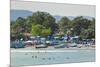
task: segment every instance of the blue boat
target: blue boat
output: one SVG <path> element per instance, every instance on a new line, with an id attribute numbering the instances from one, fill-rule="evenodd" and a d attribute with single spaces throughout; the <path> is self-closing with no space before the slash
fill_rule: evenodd
<path id="1" fill-rule="evenodd" d="M 12 41 L 10 47 L 13 48 L 24 48 L 25 44 L 23 42 L 19 41 L 14 41 L 13 43 Z"/>

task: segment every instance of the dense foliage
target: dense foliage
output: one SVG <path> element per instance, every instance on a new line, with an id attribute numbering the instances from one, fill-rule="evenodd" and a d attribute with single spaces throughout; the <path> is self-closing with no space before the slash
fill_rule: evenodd
<path id="1" fill-rule="evenodd" d="M 46 12 L 39 12 L 39 11 L 32 14 L 34 15 L 30 16 L 29 16 L 26 18 L 19 17 L 16 21 L 11 21 L 11 38 L 14 37 L 16 37 L 18 39 L 22 38 L 20 37 L 23 36 L 23 33 L 29 33 L 34 36 L 45 36 L 45 37 L 51 34 L 55 34 L 55 35 L 59 33 L 59 35 L 65 34 L 69 34 L 71 36 L 78 36 L 83 39 L 90 39 L 95 38 L 95 18 L 92 18 L 92 20 L 82 17 L 84 16 L 79 16 L 75 18 L 72 20 L 71 20 L 67 17 L 65 17 L 65 16 L 60 19 L 60 21 L 56 22 L 55 23 L 55 18 L 53 16 Z M 18 35 L 13 35 L 16 34 Z"/>

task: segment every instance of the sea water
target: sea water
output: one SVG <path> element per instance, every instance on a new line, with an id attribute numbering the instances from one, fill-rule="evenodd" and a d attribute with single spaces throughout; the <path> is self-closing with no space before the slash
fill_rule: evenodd
<path id="1" fill-rule="evenodd" d="M 61 63 L 59 64 L 64 63 L 73 63 L 88 62 L 95 62 L 95 50 L 93 49 L 89 49 L 91 50 L 65 50 L 67 51 L 60 50 L 63 52 L 11 52 L 11 66 L 30 66 L 35 65 L 50 64 L 57 64 Z"/>

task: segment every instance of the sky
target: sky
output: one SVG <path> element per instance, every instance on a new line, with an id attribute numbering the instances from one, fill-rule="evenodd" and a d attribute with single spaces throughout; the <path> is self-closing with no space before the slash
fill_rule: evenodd
<path id="1" fill-rule="evenodd" d="M 97 8 L 93 5 L 84 5 L 72 4 L 68 4 L 64 3 L 66 4 L 56 3 L 52 3 L 38 2 L 24 1 L 11 1 L 11 9 L 20 10 L 26 10 L 34 12 L 38 11 L 42 11 L 50 13 L 52 15 L 68 16 L 88 16 L 95 17 L 95 8 Z"/>

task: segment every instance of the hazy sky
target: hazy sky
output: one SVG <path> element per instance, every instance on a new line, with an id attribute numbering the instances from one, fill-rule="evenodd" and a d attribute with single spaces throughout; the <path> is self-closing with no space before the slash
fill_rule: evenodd
<path id="1" fill-rule="evenodd" d="M 90 16 L 95 17 L 95 6 L 93 5 L 80 5 L 66 4 L 52 3 L 37 2 L 28 2 L 22 1 L 24 2 L 20 1 L 11 1 L 11 9 L 22 10 L 28 10 L 33 12 L 40 11 L 44 11 L 49 13 L 53 15 L 69 16 Z"/>

